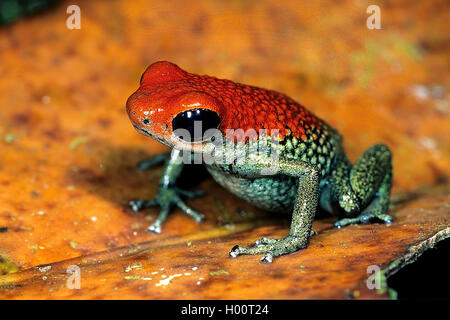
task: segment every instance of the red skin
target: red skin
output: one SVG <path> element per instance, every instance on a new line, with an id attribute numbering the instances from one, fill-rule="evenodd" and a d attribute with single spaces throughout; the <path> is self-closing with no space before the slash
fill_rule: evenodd
<path id="1" fill-rule="evenodd" d="M 279 130 L 279 139 L 288 134 L 288 127 L 293 136 L 299 139 L 306 140 L 308 136 L 306 130 L 314 127 L 319 129 L 326 124 L 291 98 L 278 92 L 234 82 L 205 75 L 199 75 L 186 72 L 173 63 L 161 61 L 148 66 L 141 79 L 141 84 L 137 91 L 130 96 L 127 102 L 127 112 L 133 124 L 138 127 L 144 128 L 161 137 L 169 137 L 172 133 L 172 119 L 178 114 L 188 109 L 201 108 L 211 109 L 219 114 L 221 121 L 219 129 L 224 133 L 228 129 L 256 129 Z M 142 122 L 145 118 L 151 121 L 147 125 Z"/>

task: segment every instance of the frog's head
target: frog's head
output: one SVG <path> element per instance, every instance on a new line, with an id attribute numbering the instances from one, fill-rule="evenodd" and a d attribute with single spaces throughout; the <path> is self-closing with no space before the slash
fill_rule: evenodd
<path id="1" fill-rule="evenodd" d="M 224 110 L 223 105 L 215 98 L 199 89 L 195 84 L 198 77 L 183 70 L 173 63 L 162 61 L 150 65 L 142 75 L 139 89 L 127 99 L 127 112 L 133 125 L 139 132 L 149 136 L 162 143 L 172 147 L 202 151 L 206 145 L 211 145 L 211 137 L 213 130 L 219 127 L 221 120 L 221 115 Z"/>

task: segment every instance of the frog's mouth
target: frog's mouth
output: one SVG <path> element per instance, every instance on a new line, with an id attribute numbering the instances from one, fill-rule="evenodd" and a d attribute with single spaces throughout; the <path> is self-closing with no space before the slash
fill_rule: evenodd
<path id="1" fill-rule="evenodd" d="M 140 133 L 149 137 L 161 143 L 170 147 L 171 147 L 171 144 L 163 138 L 151 132 L 150 131 L 133 124 L 134 128 Z"/>

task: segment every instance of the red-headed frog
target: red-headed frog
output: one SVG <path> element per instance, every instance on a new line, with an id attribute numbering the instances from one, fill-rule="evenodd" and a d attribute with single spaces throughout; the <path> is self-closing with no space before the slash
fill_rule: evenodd
<path id="1" fill-rule="evenodd" d="M 176 206 L 197 221 L 202 221 L 203 215 L 189 207 L 183 200 L 200 195 L 199 191 L 184 190 L 175 185 L 184 165 L 199 155 L 210 174 L 225 189 L 260 208 L 279 213 L 292 213 L 292 220 L 289 234 L 281 239 L 261 238 L 251 247 L 234 246 L 228 254 L 234 258 L 243 254 L 262 254 L 262 263 L 271 263 L 275 257 L 295 252 L 307 247 L 309 238 L 314 232 L 310 229 L 318 207 L 335 214 L 340 218 L 334 224 L 338 228 L 353 224 L 377 221 L 391 224 L 392 218 L 387 213 L 392 182 L 391 151 L 383 144 L 372 145 L 353 165 L 348 159 L 343 148 L 341 136 L 336 130 L 291 98 L 278 92 L 209 76 L 190 73 L 170 62 L 160 61 L 149 66 L 142 75 L 139 88 L 129 97 L 126 107 L 130 120 L 137 131 L 170 147 L 172 151 L 141 162 L 138 166 L 142 170 L 166 161 L 158 192 L 153 200 L 135 200 L 130 202 L 131 210 L 136 211 L 153 206 L 161 206 L 160 214 L 148 230 L 160 234 L 162 225 L 172 208 Z"/>

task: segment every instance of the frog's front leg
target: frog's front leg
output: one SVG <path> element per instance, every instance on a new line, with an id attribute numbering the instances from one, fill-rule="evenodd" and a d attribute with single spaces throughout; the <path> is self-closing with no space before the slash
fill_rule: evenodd
<path id="1" fill-rule="evenodd" d="M 201 190 L 189 191 L 178 188 L 175 184 L 176 180 L 180 174 L 184 165 L 183 162 L 183 154 L 181 150 L 173 149 L 164 170 L 159 187 L 157 196 L 151 200 L 138 200 L 130 201 L 130 207 L 135 212 L 147 208 L 159 205 L 161 210 L 159 215 L 153 224 L 149 226 L 148 230 L 156 233 L 160 233 L 162 224 L 166 219 L 170 210 L 173 206 L 177 206 L 185 213 L 193 218 L 198 222 L 202 220 L 204 216 L 203 215 L 188 207 L 180 197 L 191 198 L 204 194 Z M 163 157 L 157 159 L 158 163 Z"/>
<path id="2" fill-rule="evenodd" d="M 138 170 L 143 171 L 147 170 L 153 167 L 163 163 L 169 159 L 170 157 L 170 152 L 165 152 L 153 156 L 149 158 L 138 163 L 137 166 Z"/>
<path id="3" fill-rule="evenodd" d="M 297 177 L 299 180 L 296 199 L 292 216 L 292 220 L 289 235 L 284 238 L 280 239 L 263 238 L 257 241 L 254 247 L 248 248 L 237 246 L 233 247 L 229 254 L 233 258 L 243 254 L 264 254 L 260 261 L 264 263 L 271 263 L 275 257 L 291 253 L 307 247 L 308 241 L 311 234 L 311 228 L 318 204 L 319 182 L 319 171 L 313 166 L 303 162 L 299 162 L 281 161 L 279 174 Z"/>

